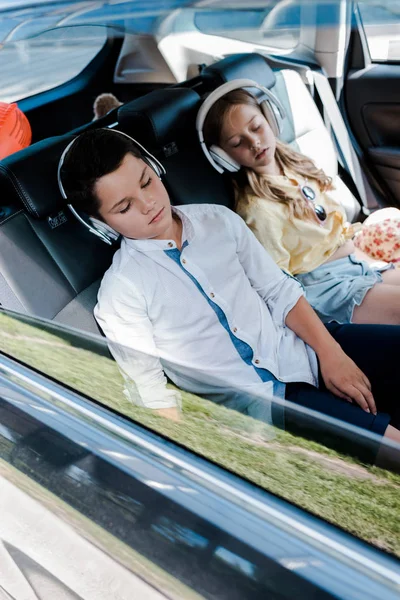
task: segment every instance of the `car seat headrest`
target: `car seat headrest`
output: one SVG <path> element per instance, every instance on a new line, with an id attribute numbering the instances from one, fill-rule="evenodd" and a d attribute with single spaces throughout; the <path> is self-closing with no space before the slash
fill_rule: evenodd
<path id="1" fill-rule="evenodd" d="M 119 128 L 139 140 L 149 149 L 164 149 L 182 135 L 187 127 L 187 121 L 185 117 L 189 114 L 193 114 L 193 123 L 200 99 L 199 95 L 193 90 L 186 88 L 167 88 L 153 91 L 145 96 L 136 99 L 122 106 L 118 112 Z"/>
<path id="2" fill-rule="evenodd" d="M 0 162 L 0 196 L 8 204 L 22 205 L 29 214 L 38 219 L 45 218 L 56 213 L 65 208 L 66 203 L 59 191 L 57 181 L 57 170 L 60 157 L 67 144 L 73 139 L 74 135 L 69 134 L 61 136 L 49 138 L 36 143 L 27 148 L 7 157 Z"/>
<path id="3" fill-rule="evenodd" d="M 274 73 L 262 55 L 256 53 L 246 54 L 233 54 L 215 63 L 204 68 L 200 74 L 207 88 L 213 89 L 226 82 L 237 79 L 250 79 L 270 89 L 276 84 L 276 78 Z"/>

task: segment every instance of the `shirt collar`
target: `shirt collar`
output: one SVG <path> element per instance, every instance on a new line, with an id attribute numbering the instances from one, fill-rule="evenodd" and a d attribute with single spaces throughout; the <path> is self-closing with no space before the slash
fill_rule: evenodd
<path id="1" fill-rule="evenodd" d="M 281 168 L 283 172 L 283 174 L 277 175 L 268 174 L 264 174 L 264 178 L 268 180 L 276 180 L 281 182 L 290 179 L 299 179 L 299 175 L 296 174 L 289 169 L 282 165 Z"/>
<path id="2" fill-rule="evenodd" d="M 149 239 L 140 240 L 125 238 L 124 239 L 128 246 L 142 252 L 161 251 L 168 250 L 177 247 L 174 240 L 165 239 L 161 240 Z M 171 208 L 174 213 L 178 215 L 182 222 L 182 245 L 186 240 L 189 244 L 195 237 L 193 224 L 187 215 L 179 207 L 172 206 Z"/>

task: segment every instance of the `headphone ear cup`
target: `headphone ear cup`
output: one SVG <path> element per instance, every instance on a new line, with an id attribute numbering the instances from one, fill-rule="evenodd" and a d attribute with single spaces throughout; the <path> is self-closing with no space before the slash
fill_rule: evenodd
<path id="1" fill-rule="evenodd" d="M 226 170 L 230 172 L 235 172 L 240 171 L 241 165 L 232 158 L 221 148 L 216 145 L 212 145 L 209 150 L 210 153 L 215 162 Z"/>
<path id="2" fill-rule="evenodd" d="M 164 174 L 157 163 L 153 160 L 150 157 L 146 156 L 146 161 L 151 168 L 153 169 L 157 176 L 161 179 L 161 176 Z"/>
<path id="3" fill-rule="evenodd" d="M 121 235 L 108 225 L 105 223 L 93 217 L 89 217 L 89 223 L 95 230 L 101 234 L 101 237 L 107 238 L 110 244 L 111 244 L 118 240 Z"/>
<path id="4" fill-rule="evenodd" d="M 281 120 L 276 113 L 272 105 L 269 100 L 264 100 L 260 103 L 260 107 L 271 128 L 273 133 L 275 137 L 279 137 L 281 133 L 282 125 Z"/>

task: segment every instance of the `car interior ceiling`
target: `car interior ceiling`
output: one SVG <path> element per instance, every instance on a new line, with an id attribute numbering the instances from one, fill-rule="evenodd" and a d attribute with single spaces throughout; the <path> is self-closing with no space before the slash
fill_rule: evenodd
<path id="1" fill-rule="evenodd" d="M 233 191 L 227 178 L 218 174 L 207 161 L 198 143 L 195 120 L 202 96 L 227 81 L 243 77 L 250 78 L 271 89 L 284 105 L 287 115 L 282 136 L 283 140 L 316 159 L 331 176 L 337 175 L 337 156 L 330 135 L 314 102 L 299 74 L 291 69 L 272 70 L 263 56 L 255 53 L 231 55 L 203 69 L 198 76 L 181 84 L 155 89 L 124 104 L 105 119 L 88 123 L 69 133 L 40 140 L 23 150 L 4 159 L 0 164 L 0 192 L 3 208 L 0 223 L 0 300 L 2 307 L 45 318 L 91 332 L 99 333 L 92 313 L 101 279 L 111 262 L 115 247 L 109 247 L 83 227 L 67 209 L 58 189 L 57 180 L 57 165 L 62 151 L 75 134 L 88 128 L 113 125 L 138 140 L 166 166 L 165 183 L 174 204 L 195 203 L 218 203 L 233 208 Z M 339 183 L 341 198 L 350 220 L 356 220 L 361 207 L 343 183 Z"/>

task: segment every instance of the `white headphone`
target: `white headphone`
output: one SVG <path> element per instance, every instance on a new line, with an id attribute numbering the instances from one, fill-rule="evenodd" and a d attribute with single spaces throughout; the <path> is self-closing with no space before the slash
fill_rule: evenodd
<path id="1" fill-rule="evenodd" d="M 105 223 L 93 217 L 89 217 L 83 214 L 79 214 L 73 206 L 68 203 L 68 207 L 75 217 L 92 233 L 111 246 L 121 235 Z M 133 138 L 125 133 L 118 130 L 112 129 L 117 133 L 124 136 L 132 141 L 136 145 L 143 155 L 143 159 L 156 174 L 160 178 L 167 173 L 162 164 L 138 142 Z M 61 171 L 66 155 L 76 141 L 80 136 L 77 136 L 68 144 L 61 155 L 58 165 L 57 174 L 57 178 L 59 189 L 63 199 L 68 200 L 61 178 Z M 101 128 L 103 129 L 110 130 L 109 128 Z"/>
<path id="2" fill-rule="evenodd" d="M 205 100 L 201 106 L 197 115 L 196 122 L 196 127 L 198 134 L 200 143 L 204 153 L 209 161 L 218 172 L 222 174 L 226 170 L 230 172 L 238 172 L 242 166 L 229 156 L 223 149 L 216 145 L 213 145 L 208 149 L 204 140 L 203 131 L 204 123 L 209 111 L 216 101 L 229 92 L 238 89 L 245 89 L 254 95 L 258 103 L 263 114 L 267 120 L 275 136 L 278 138 L 282 131 L 283 121 L 286 115 L 283 107 L 277 98 L 268 89 L 254 81 L 249 79 L 236 79 L 223 84 L 211 93 Z M 253 94 L 251 89 L 245 88 L 254 88 L 262 93 L 258 96 Z"/>

